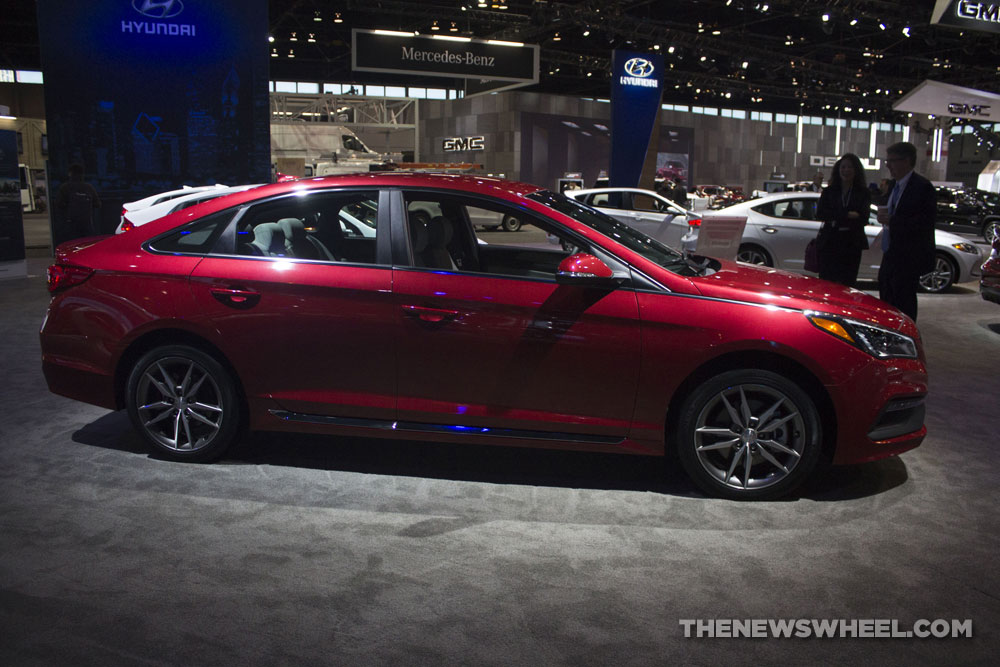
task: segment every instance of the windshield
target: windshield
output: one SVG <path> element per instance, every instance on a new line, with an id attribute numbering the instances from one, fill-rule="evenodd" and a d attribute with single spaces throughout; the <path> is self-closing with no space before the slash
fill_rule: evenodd
<path id="1" fill-rule="evenodd" d="M 701 274 L 697 267 L 689 263 L 681 253 L 597 210 L 589 207 L 575 200 L 551 191 L 537 191 L 526 196 L 577 221 L 614 240 L 648 260 L 672 272 L 687 276 L 693 276 Z"/>

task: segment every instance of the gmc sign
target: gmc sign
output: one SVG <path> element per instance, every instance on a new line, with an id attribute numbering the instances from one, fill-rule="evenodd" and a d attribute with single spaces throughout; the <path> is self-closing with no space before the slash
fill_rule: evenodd
<path id="1" fill-rule="evenodd" d="M 446 138 L 442 140 L 442 151 L 447 152 L 470 151 L 485 150 L 485 136 L 471 136 L 469 137 L 460 137 Z"/>
<path id="2" fill-rule="evenodd" d="M 950 114 L 959 115 L 986 116 L 990 116 L 990 105 L 973 104 L 973 105 L 962 103 L 948 103 L 948 109 Z"/>

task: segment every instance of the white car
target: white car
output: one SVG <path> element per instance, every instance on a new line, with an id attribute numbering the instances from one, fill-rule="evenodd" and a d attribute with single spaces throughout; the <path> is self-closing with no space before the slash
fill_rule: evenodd
<path id="1" fill-rule="evenodd" d="M 600 211 L 675 249 L 693 249 L 697 239 L 696 233 L 692 233 L 701 223 L 701 215 L 684 208 L 656 192 L 638 188 L 603 187 L 566 191 L 565 195 Z"/>
<path id="2" fill-rule="evenodd" d="M 815 238 L 822 223 L 814 218 L 820 192 L 785 192 L 739 203 L 712 213 L 725 216 L 746 216 L 747 220 L 737 257 L 738 261 L 774 267 L 798 273 L 809 273 L 804 270 L 805 248 L 809 241 Z M 923 291 L 940 292 L 947 290 L 954 283 L 967 281 L 978 275 L 982 259 L 977 246 L 960 236 L 940 230 L 935 230 L 936 258 L 935 270 L 923 276 L 920 281 Z M 858 279 L 864 281 L 876 280 L 882 256 L 881 245 L 875 241 L 882 227 L 875 221 L 874 206 L 866 231 L 870 248 L 863 253 Z"/>
<path id="3" fill-rule="evenodd" d="M 198 192 L 219 188 L 226 188 L 227 186 L 220 184 L 215 185 L 193 186 L 184 185 L 181 188 L 156 194 L 135 201 L 123 203 L 122 214 L 122 218 L 129 212 L 147 208 L 162 203 L 166 201 Z"/>
<path id="4" fill-rule="evenodd" d="M 225 195 L 256 187 L 261 184 L 247 185 L 230 187 L 222 185 L 188 188 L 152 204 L 129 208 L 130 204 L 139 203 L 134 201 L 124 206 L 120 223 L 115 232 L 119 234 L 165 216 L 176 211 Z M 162 196 L 154 196 L 140 202 L 154 199 Z"/>

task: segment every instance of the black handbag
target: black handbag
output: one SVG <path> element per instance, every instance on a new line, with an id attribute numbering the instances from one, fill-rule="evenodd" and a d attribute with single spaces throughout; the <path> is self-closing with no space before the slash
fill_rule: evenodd
<path id="1" fill-rule="evenodd" d="M 804 270 L 815 273 L 819 273 L 819 259 L 818 254 L 817 239 L 815 238 L 810 240 L 805 249 Z"/>

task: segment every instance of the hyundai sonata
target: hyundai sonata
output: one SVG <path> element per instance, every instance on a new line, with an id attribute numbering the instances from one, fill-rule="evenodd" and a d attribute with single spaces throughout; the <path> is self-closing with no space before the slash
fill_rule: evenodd
<path id="1" fill-rule="evenodd" d="M 896 455 L 921 443 L 927 379 L 918 329 L 903 313 L 861 292 L 781 270 L 686 256 L 583 204 L 533 185 L 473 176 L 377 173 L 312 179 L 269 185 L 198 204 L 120 235 L 62 244 L 48 276 L 52 297 L 41 335 L 43 369 L 51 391 L 110 409 L 124 409 L 154 453 L 179 461 L 205 461 L 221 457 L 246 429 L 563 448 L 660 456 L 672 452 L 696 484 L 709 493 L 736 499 L 772 498 L 793 490 L 822 462 L 855 463 Z M 478 244 L 469 208 L 513 216 L 558 239 L 558 246 L 526 239 L 519 244 Z M 340 221 L 342 211 L 372 211 L 374 234 L 348 234 Z"/>

